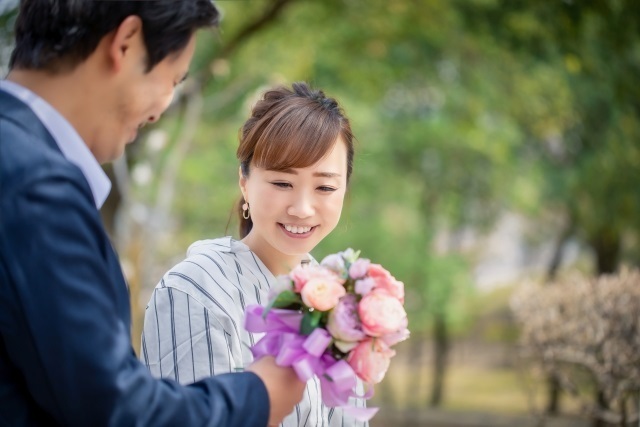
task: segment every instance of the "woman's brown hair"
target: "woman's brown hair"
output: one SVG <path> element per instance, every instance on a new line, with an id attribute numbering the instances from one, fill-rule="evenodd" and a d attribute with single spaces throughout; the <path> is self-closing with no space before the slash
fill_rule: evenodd
<path id="1" fill-rule="evenodd" d="M 286 87 L 278 87 L 267 91 L 252 109 L 251 117 L 246 121 L 240 132 L 237 154 L 243 176 L 249 177 L 251 165 L 262 168 L 279 171 L 296 168 L 303 168 L 313 165 L 329 153 L 339 136 L 346 145 L 347 151 L 347 183 L 352 172 L 354 152 L 353 137 L 349 121 L 335 99 L 326 97 L 322 90 L 313 90 L 306 82 L 298 82 L 293 84 L 291 89 Z M 250 231 L 253 225 L 251 220 L 242 217 L 242 206 L 245 202 L 242 197 L 238 205 L 241 238 L 245 237 Z"/>

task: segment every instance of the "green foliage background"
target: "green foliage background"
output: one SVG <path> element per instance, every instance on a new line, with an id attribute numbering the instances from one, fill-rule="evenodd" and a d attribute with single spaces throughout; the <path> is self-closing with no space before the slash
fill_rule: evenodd
<path id="1" fill-rule="evenodd" d="M 166 270 L 183 256 L 189 244 L 195 240 L 236 233 L 233 209 L 238 197 L 237 134 L 257 96 L 269 86 L 303 80 L 337 98 L 351 120 L 358 143 L 354 172 L 346 205 L 339 227 L 313 251 L 316 258 L 350 247 L 391 270 L 406 286 L 411 331 L 420 339 L 429 335 L 434 319 L 444 319 L 454 336 L 470 333 L 479 305 L 473 270 L 484 247 L 464 245 L 462 234 L 471 229 L 476 236 L 488 234 L 507 211 L 528 219 L 538 240 L 572 239 L 593 261 L 585 268 L 594 274 L 610 271 L 622 264 L 640 265 L 640 2 L 633 0 L 538 1 L 534 0 L 325 0 L 219 0 L 224 16 L 220 31 L 201 33 L 189 80 L 164 119 L 127 152 L 132 178 L 143 164 L 152 172 L 148 181 L 130 180 L 128 206 L 152 209 L 166 189 L 161 176 L 176 159 L 169 210 L 154 239 L 154 272 Z M 0 38 L 7 47 L 15 8 L 0 10 Z M 195 125 L 186 121 L 185 105 L 195 92 L 203 102 Z M 150 142 L 153 131 L 165 131 L 166 144 L 155 147 Z M 186 145 L 177 144 L 187 125 L 195 132 Z M 142 287 L 151 288 L 160 277 L 154 274 Z"/>

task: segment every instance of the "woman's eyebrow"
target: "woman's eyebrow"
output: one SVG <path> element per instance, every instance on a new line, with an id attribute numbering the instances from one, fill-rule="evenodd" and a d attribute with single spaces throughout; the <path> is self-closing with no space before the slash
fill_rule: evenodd
<path id="1" fill-rule="evenodd" d="M 338 173 L 330 172 L 316 172 L 312 175 L 315 177 L 322 177 L 331 178 L 338 177 L 342 176 Z"/>
<path id="2" fill-rule="evenodd" d="M 331 178 L 338 177 L 342 176 L 338 173 L 332 172 L 314 172 L 313 175 L 315 177 L 322 177 Z M 290 168 L 286 168 L 288 169 L 278 170 L 272 169 L 271 171 L 275 172 L 288 173 L 286 174 L 298 175 L 298 172 L 294 169 Z"/>

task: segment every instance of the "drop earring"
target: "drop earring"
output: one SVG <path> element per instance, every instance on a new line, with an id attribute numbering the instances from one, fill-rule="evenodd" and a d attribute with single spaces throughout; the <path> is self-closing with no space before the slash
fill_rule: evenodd
<path id="1" fill-rule="evenodd" d="M 242 211 L 243 209 L 242 216 L 245 220 L 248 220 L 250 217 L 250 211 L 249 204 L 250 203 L 246 202 L 242 205 Z"/>

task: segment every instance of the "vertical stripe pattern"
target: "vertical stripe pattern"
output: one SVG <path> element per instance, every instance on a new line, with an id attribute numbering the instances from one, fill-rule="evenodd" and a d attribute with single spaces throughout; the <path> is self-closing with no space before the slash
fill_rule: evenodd
<path id="1" fill-rule="evenodd" d="M 270 286 L 276 282 L 274 277 L 255 254 L 244 244 L 229 237 L 217 239 L 194 242 L 189 249 L 186 259 L 167 272 L 154 290 L 145 313 L 141 358 L 154 376 L 168 378 L 187 384 L 211 375 L 242 370 L 253 361 L 253 357 L 249 349 L 262 335 L 252 334 L 244 330 L 244 311 L 247 305 L 266 303 Z M 368 426 L 368 423 L 357 422 L 344 415 L 340 408 L 328 408 L 321 403 L 319 380 L 313 378 L 308 382 L 303 399 L 281 425 L 285 427 L 312 426 Z M 356 399 L 355 405 L 361 407 L 366 403 L 361 399 Z"/>

